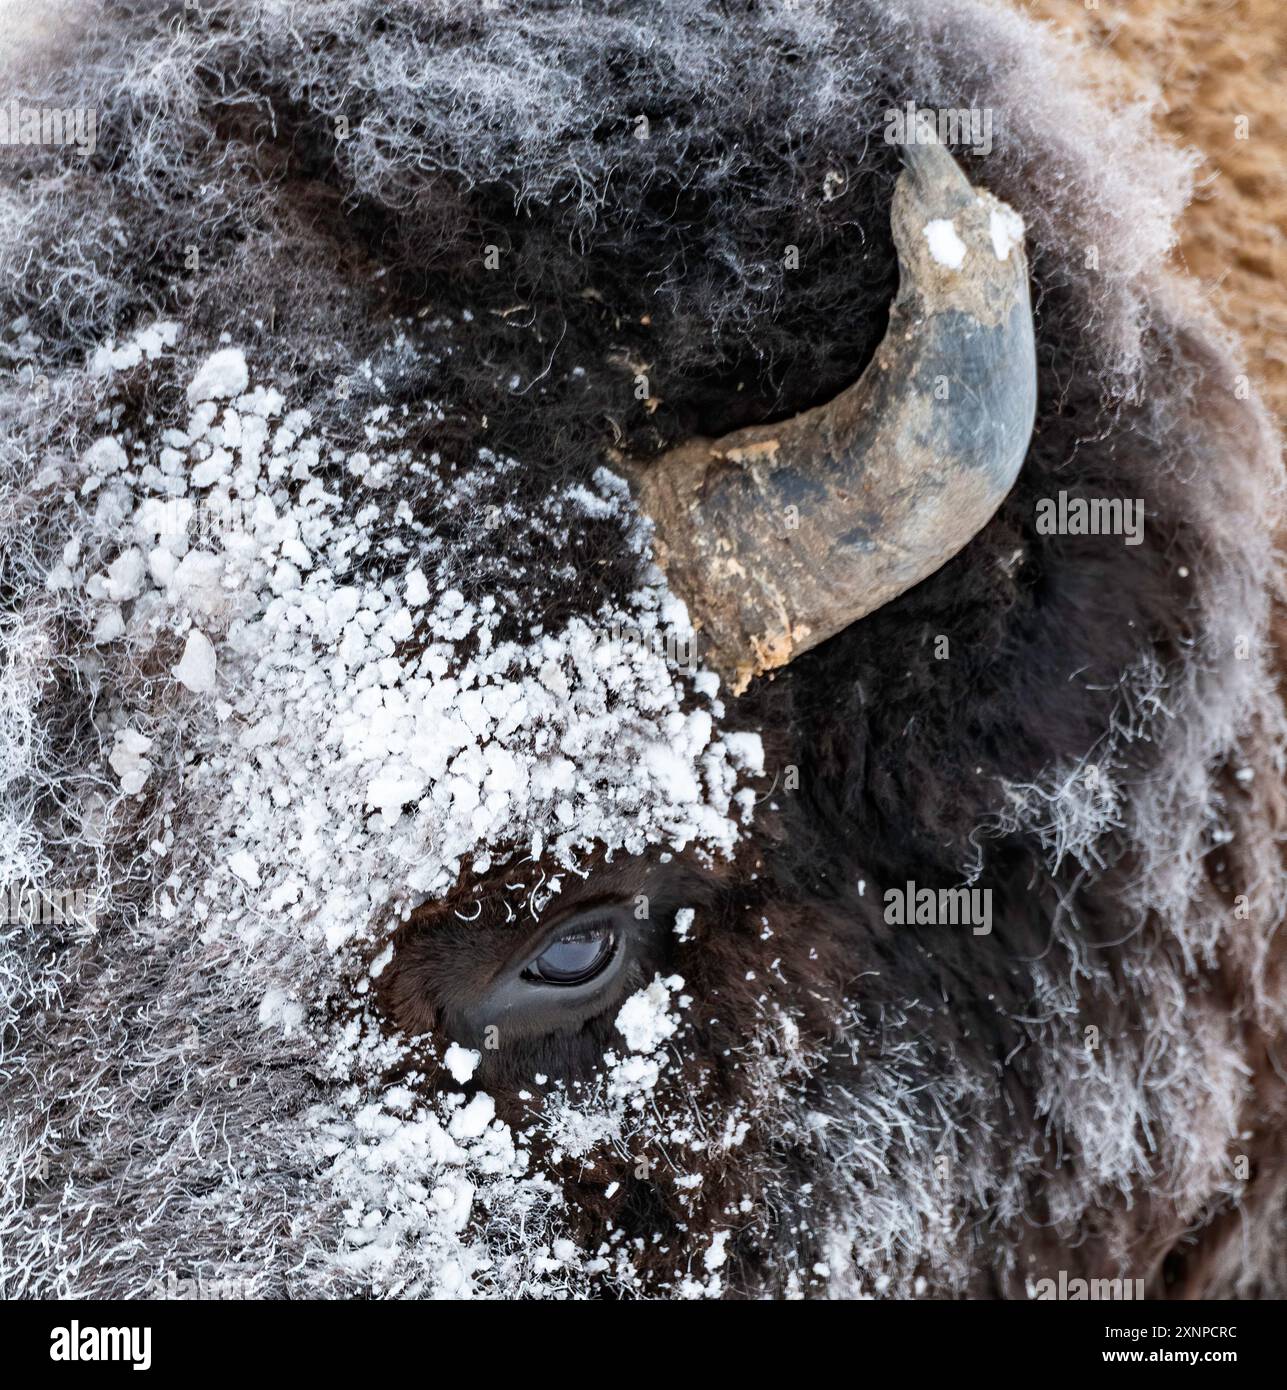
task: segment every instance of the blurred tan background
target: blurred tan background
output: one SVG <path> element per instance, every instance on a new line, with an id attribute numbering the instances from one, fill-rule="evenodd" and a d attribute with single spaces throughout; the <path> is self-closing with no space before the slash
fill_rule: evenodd
<path id="1" fill-rule="evenodd" d="M 1287 117 L 1287 0 L 1013 0 L 1017 7 L 1088 43 L 1092 70 L 1118 98 L 1150 100 L 1162 131 L 1183 145 L 1196 147 L 1205 157 L 1194 200 L 1182 220 L 1176 261 L 1198 280 L 1225 321 L 1244 337 L 1249 369 L 1282 427 L 1287 423 Z M 1245 117 L 1247 138 L 1239 139 L 1239 117 Z"/>

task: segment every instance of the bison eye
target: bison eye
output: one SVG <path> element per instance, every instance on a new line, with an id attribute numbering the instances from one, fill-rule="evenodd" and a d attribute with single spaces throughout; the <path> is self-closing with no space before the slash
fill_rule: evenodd
<path id="1" fill-rule="evenodd" d="M 616 935 L 607 924 L 599 924 L 564 935 L 549 944 L 523 971 L 524 978 L 559 985 L 579 985 L 589 982 L 602 972 L 611 960 L 616 948 Z"/>
<path id="2" fill-rule="evenodd" d="M 644 987 L 665 964 L 667 943 L 663 914 L 655 914 L 655 920 L 636 920 L 633 902 L 588 906 L 579 913 L 549 923 L 540 933 L 513 942 L 512 953 L 484 973 L 455 975 L 441 1012 L 444 1027 L 455 1040 L 485 1051 L 484 1062 L 499 1064 L 517 1060 L 519 1054 L 509 1051 L 511 1042 L 580 1034 L 590 1024 L 615 1011 L 630 992 Z"/>

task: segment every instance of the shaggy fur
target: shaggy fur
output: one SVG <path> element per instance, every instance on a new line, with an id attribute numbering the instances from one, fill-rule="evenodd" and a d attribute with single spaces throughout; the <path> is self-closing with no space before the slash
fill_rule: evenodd
<path id="1" fill-rule="evenodd" d="M 78 454 L 99 404 L 82 369 L 87 349 L 163 314 L 184 322 L 180 353 L 198 362 L 225 331 L 342 440 L 365 401 L 360 364 L 369 359 L 447 470 L 482 441 L 524 464 L 505 488 L 522 501 L 589 476 L 611 446 L 645 457 L 677 439 L 785 414 L 824 399 L 858 375 L 880 338 L 896 275 L 886 224 L 897 155 L 880 139 L 889 105 L 992 108 L 997 147 L 966 168 L 1025 215 L 1036 295 L 1041 404 L 1032 449 L 1013 494 L 987 529 L 942 571 L 742 698 L 728 722 L 763 731 L 770 762 L 757 829 L 732 863 L 600 864 L 559 906 L 638 892 L 704 907 L 701 934 L 664 951 L 700 1004 L 657 1099 L 662 1111 L 748 1118 L 744 1143 L 710 1148 L 699 1191 L 669 1182 L 664 1154 L 641 1179 L 632 1149 L 569 1156 L 555 1124 L 517 1082 L 543 1068 L 592 1088 L 611 1022 L 522 1057 L 491 1083 L 502 1118 L 533 1128 L 535 1154 L 563 1186 L 559 1225 L 583 1247 L 639 1240 L 638 1283 L 598 1281 L 604 1292 L 675 1293 L 716 1231 L 730 1231 L 724 1287 L 735 1294 L 892 1292 L 1019 1296 L 1054 1272 L 1144 1279 L 1149 1293 L 1263 1294 L 1287 1291 L 1277 1230 L 1283 1218 L 1282 702 L 1268 674 L 1267 613 L 1280 571 L 1269 541 L 1280 487 L 1273 434 L 1219 328 L 1158 269 L 1186 192 L 1187 160 L 1152 142 L 1141 114 L 1105 112 L 1069 82 L 1068 57 L 1022 20 L 980 3 L 672 4 L 652 28 L 629 5 L 530 4 L 115 6 L 58 50 L 27 96 L 100 108 L 100 147 L 85 168 L 56 151 L 5 151 L 0 284 L 12 377 L 3 392 L 0 756 L 9 876 L 93 879 L 103 896 L 97 935 L 5 927 L 5 1192 L 0 1205 L 0 1275 L 10 1293 L 138 1294 L 160 1269 L 255 1268 L 261 1293 L 356 1291 L 319 1256 L 336 1212 L 291 1148 L 291 1127 L 327 1084 L 304 1036 L 286 1044 L 254 1027 L 262 980 L 242 980 L 234 946 L 156 916 L 162 870 L 145 853 L 162 820 L 199 839 L 201 809 L 174 799 L 116 811 L 96 844 L 79 829 L 78 806 L 104 784 L 96 703 L 121 687 L 160 709 L 172 653 L 99 652 L 44 587 L 77 505 L 39 482 L 50 454 Z M 499 591 L 550 625 L 631 590 L 635 559 L 604 531 L 576 553 L 576 583 L 540 581 L 551 539 L 517 529 L 485 545 L 471 524 L 420 510 L 469 596 Z M 379 1000 L 386 1030 L 436 1042 L 452 961 L 500 931 L 504 870 L 463 883 L 401 925 Z M 887 926 L 881 894 L 906 882 L 993 890 L 992 934 Z M 1035 505 L 1059 493 L 1145 499 L 1145 543 L 1037 534 Z M 174 389 L 140 373 L 113 426 L 143 431 Z M 478 897 L 486 912 L 467 942 L 450 910 Z M 185 707 L 156 761 L 183 764 Z M 433 1057 L 384 1079 L 439 1084 Z M 396 325 L 425 352 L 379 356 Z M 394 553 L 376 544 L 362 563 L 378 575 Z"/>

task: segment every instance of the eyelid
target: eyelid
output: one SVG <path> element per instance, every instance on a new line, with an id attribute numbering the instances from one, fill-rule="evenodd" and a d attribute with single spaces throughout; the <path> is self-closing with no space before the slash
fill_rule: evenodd
<path id="1" fill-rule="evenodd" d="M 547 943 L 544 949 L 548 949 L 549 945 L 564 941 L 584 941 L 613 932 L 616 928 L 608 915 L 602 914 L 594 917 L 583 924 L 575 924 L 562 931 L 558 931 Z"/>
<path id="2" fill-rule="evenodd" d="M 618 930 L 618 925 L 613 919 L 613 909 L 600 904 L 570 914 L 562 919 L 552 922 L 547 929 L 523 948 L 522 958 L 527 961 L 533 960 L 558 941 L 582 939 L 607 931 Z"/>

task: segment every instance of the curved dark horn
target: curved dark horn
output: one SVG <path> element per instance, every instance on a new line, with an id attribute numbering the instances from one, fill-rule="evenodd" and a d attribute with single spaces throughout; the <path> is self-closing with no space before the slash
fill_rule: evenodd
<path id="1" fill-rule="evenodd" d="M 749 427 L 720 438 L 688 441 L 637 472 L 635 487 L 640 506 L 654 523 L 654 554 L 702 635 L 699 655 L 740 693 L 754 676 L 781 666 L 903 592 L 944 564 L 983 528 L 1006 496 L 1026 454 L 1035 414 L 1036 368 L 1022 221 L 1005 204 L 971 187 L 951 155 L 939 145 L 908 146 L 892 202 L 892 230 L 902 276 L 885 337 L 861 379 L 830 402 L 775 425 Z"/>

